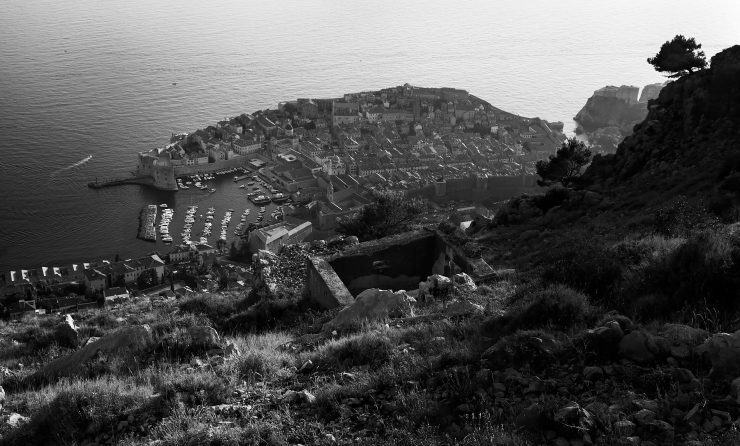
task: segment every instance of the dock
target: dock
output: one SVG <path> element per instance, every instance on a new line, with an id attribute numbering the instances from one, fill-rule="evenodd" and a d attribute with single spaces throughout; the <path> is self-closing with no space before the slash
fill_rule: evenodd
<path id="1" fill-rule="evenodd" d="M 244 175 L 238 176 L 234 178 L 234 182 L 238 182 L 246 179 L 250 179 L 253 177 L 254 173 L 249 173 Z"/>
<path id="2" fill-rule="evenodd" d="M 153 186 L 153 181 L 151 177 L 145 176 L 147 177 L 134 177 L 114 179 L 107 179 L 99 182 L 96 177 L 96 181 L 88 183 L 88 187 L 95 189 L 99 189 L 108 187 L 131 184 Z"/>
<path id="3" fill-rule="evenodd" d="M 149 205 L 142 208 L 139 219 L 140 221 L 138 234 L 138 238 L 148 241 L 156 242 L 156 235 L 155 224 L 157 213 L 157 205 Z"/>

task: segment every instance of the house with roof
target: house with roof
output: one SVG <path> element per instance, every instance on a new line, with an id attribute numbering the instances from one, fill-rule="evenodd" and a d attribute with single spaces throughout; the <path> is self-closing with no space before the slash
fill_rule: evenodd
<path id="1" fill-rule="evenodd" d="M 262 143 L 257 138 L 249 139 L 239 138 L 231 142 L 231 150 L 236 153 L 243 156 L 249 155 L 258 152 L 262 147 Z"/>
<path id="2" fill-rule="evenodd" d="M 194 251 L 191 247 L 191 245 L 185 244 L 175 246 L 173 250 L 168 254 L 168 258 L 170 263 L 175 263 L 186 262 L 193 258 L 194 254 Z"/>
<path id="3" fill-rule="evenodd" d="M 96 269 L 86 269 L 84 275 L 85 276 L 84 280 L 86 291 L 90 294 L 95 294 L 103 291 L 106 287 L 107 279 L 106 275 Z"/>
<path id="4" fill-rule="evenodd" d="M 216 252 L 215 248 L 210 245 L 204 243 L 194 244 L 195 255 L 197 259 L 199 264 L 210 264 L 215 260 Z"/>
<path id="5" fill-rule="evenodd" d="M 126 299 L 130 297 L 130 295 L 127 289 L 123 287 L 113 287 L 115 288 L 110 288 L 103 291 L 103 295 L 105 302 L 111 302 L 122 299 Z"/>
<path id="6" fill-rule="evenodd" d="M 316 180 L 311 170 L 302 165 L 299 160 L 295 162 L 287 163 L 273 168 L 272 171 L 275 176 L 275 181 L 290 192 L 295 192 L 301 189 L 316 186 Z"/>
<path id="7" fill-rule="evenodd" d="M 311 99 L 298 98 L 297 102 L 297 106 L 299 114 L 304 117 L 311 119 L 318 117 L 319 112 L 318 105 Z"/>
<path id="8" fill-rule="evenodd" d="M 164 276 L 165 262 L 156 254 L 150 255 L 136 259 L 132 259 L 101 265 L 97 267 L 85 269 L 85 284 L 88 290 L 101 291 L 117 284 L 135 284 L 141 274 L 148 270 L 152 270 L 156 276 L 158 281 L 161 281 Z M 104 278 L 102 288 L 100 284 L 100 274 Z"/>
<path id="9" fill-rule="evenodd" d="M 284 245 L 299 243 L 309 238 L 312 232 L 312 226 L 311 222 L 304 222 L 297 224 L 290 223 L 285 221 L 250 232 L 248 241 L 250 252 L 256 253 L 260 250 L 268 250 L 277 253 Z"/>
<path id="10" fill-rule="evenodd" d="M 373 107 L 366 110 L 365 115 L 368 122 L 372 123 L 376 123 L 380 121 L 382 117 L 384 110 L 384 108 L 380 107 Z"/>
<path id="11" fill-rule="evenodd" d="M 277 130 L 278 132 L 277 126 L 274 122 L 264 115 L 259 115 L 253 122 L 257 128 L 262 131 L 265 135 L 269 137 L 273 137 L 277 136 Z"/>

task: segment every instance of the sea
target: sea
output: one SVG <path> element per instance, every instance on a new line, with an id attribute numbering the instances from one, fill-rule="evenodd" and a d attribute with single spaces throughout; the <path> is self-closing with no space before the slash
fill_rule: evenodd
<path id="1" fill-rule="evenodd" d="M 115 258 L 131 258 L 155 251 L 167 253 L 170 246 L 137 240 L 138 214 L 145 204 L 166 204 L 175 210 L 170 232 L 179 235 L 186 206 L 216 207 L 216 223 L 230 207 L 236 211 L 229 230 L 229 244 L 240 213 L 251 206 L 230 175 L 210 183 L 217 191 L 211 194 L 193 188 L 177 192 L 162 192 L 135 185 L 93 190 L 85 186 L 90 181 L 127 176 L 135 168 L 137 152 L 167 144 L 172 132 L 192 131 L 242 113 L 277 107 L 278 102 L 302 97 L 323 98 L 405 84 L 462 88 L 498 107 L 517 114 L 564 122 L 568 132 L 573 130 L 572 118 L 594 90 L 606 85 L 643 85 L 666 80 L 645 62 L 663 43 L 678 33 L 695 37 L 709 56 L 740 41 L 740 2 L 730 0 L 701 3 L 693 0 L 629 0 L 610 2 L 587 0 L 541 1 L 537 0 L 375 1 L 282 0 L 278 2 L 243 0 L 1 0 L 0 5 L 0 271 Z"/>

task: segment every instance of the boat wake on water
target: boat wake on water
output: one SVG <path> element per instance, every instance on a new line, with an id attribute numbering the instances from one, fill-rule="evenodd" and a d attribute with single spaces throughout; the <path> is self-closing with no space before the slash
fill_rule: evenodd
<path id="1" fill-rule="evenodd" d="M 52 177 L 64 171 L 72 169 L 83 165 L 86 163 L 91 159 L 92 159 L 92 154 L 81 160 L 70 165 L 54 171 L 49 175 Z"/>

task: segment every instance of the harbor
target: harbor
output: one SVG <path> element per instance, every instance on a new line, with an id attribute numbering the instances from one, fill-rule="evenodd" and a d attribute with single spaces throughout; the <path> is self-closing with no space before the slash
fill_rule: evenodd
<path id="1" fill-rule="evenodd" d="M 167 253 L 174 245 L 185 244 L 205 244 L 222 249 L 227 249 L 231 244 L 248 235 L 252 230 L 274 224 L 283 220 L 295 206 L 289 195 L 282 193 L 253 172 L 243 173 L 239 169 L 219 173 L 192 175 L 176 178 L 179 190 L 176 194 L 161 192 L 155 194 L 162 197 L 161 201 L 151 203 L 142 210 L 142 221 L 147 224 L 140 226 L 140 239 L 154 242 L 158 252 Z"/>

